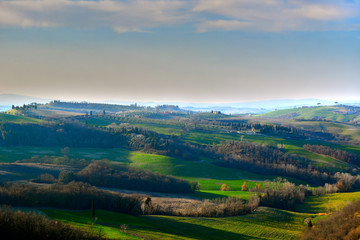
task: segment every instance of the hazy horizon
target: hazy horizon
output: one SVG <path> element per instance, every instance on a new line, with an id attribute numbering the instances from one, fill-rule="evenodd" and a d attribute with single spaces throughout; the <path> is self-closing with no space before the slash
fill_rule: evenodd
<path id="1" fill-rule="evenodd" d="M 291 104 L 300 105 L 316 105 L 319 101 L 321 104 L 328 105 L 335 104 L 335 102 L 347 104 L 350 103 L 360 103 L 360 99 L 336 99 L 330 98 L 326 99 L 308 98 L 288 98 L 268 99 L 256 101 L 219 102 L 209 101 L 198 102 L 190 101 L 182 100 L 184 101 L 171 101 L 171 99 L 167 101 L 156 101 L 152 100 L 142 101 L 134 101 L 127 99 L 122 100 L 120 99 L 107 99 L 97 100 L 81 98 L 74 99 L 52 98 L 42 98 L 35 96 L 22 95 L 5 93 L 0 93 L 0 106 L 20 105 L 32 102 L 45 103 L 55 100 L 65 101 L 70 102 L 83 102 L 96 103 L 119 104 L 132 104 L 136 103 L 140 104 L 144 104 L 147 106 L 155 106 L 159 104 L 173 104 L 178 105 L 183 107 L 200 106 L 214 106 L 218 105 L 220 106 L 238 107 L 240 106 L 245 108 L 248 104 L 250 108 L 255 106 L 254 104 L 259 106 L 264 105 L 264 109 L 267 106 L 279 104 L 286 105 L 288 101 L 288 106 L 294 106 Z M 15 102 L 11 101 L 15 100 Z"/>
<path id="2" fill-rule="evenodd" d="M 173 1 L 151 0 L 116 1 L 32 0 L 0 1 L 0 93 L 27 95 L 42 98 L 82 101 L 187 102 L 223 103 L 260 101 L 272 99 L 294 99 L 313 98 L 340 101 L 360 98 L 360 0 L 336 1 L 313 1 L 249 0 L 233 1 L 203 0 Z"/>

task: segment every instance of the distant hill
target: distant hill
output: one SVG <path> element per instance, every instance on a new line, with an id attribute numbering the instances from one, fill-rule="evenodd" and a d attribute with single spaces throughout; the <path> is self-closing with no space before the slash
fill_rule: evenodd
<path id="1" fill-rule="evenodd" d="M 155 106 L 161 104 L 167 104 L 178 105 L 182 109 L 192 111 L 208 112 L 212 110 L 216 111 L 220 111 L 224 113 L 231 114 L 243 114 L 247 113 L 256 114 L 260 114 L 268 112 L 275 109 L 286 109 L 294 107 L 309 106 L 316 106 L 318 102 L 322 105 L 331 105 L 335 103 L 332 101 L 310 98 L 308 99 L 277 99 L 260 101 L 244 102 L 220 103 L 196 103 L 174 102 L 140 102 L 139 105 L 151 106 Z M 128 102 L 120 102 L 108 101 L 109 103 L 124 104 L 131 104 Z M 355 100 L 350 102 L 356 102 Z"/>
<path id="2" fill-rule="evenodd" d="M 260 114 L 268 112 L 272 110 L 279 109 L 287 109 L 296 107 L 311 106 L 315 106 L 319 103 L 323 106 L 329 106 L 334 104 L 334 101 L 325 100 L 312 98 L 306 99 L 277 99 L 260 101 L 246 102 L 223 103 L 219 104 L 209 103 L 173 103 L 186 110 L 207 112 L 212 110 L 216 111 L 220 111 L 224 113 L 239 114 L 243 114 L 247 113 L 254 114 Z M 356 99 L 351 101 L 341 102 L 339 103 L 344 104 L 359 105 L 359 103 L 356 103 Z"/>
<path id="3" fill-rule="evenodd" d="M 137 104 L 131 105 L 121 105 L 111 104 L 99 103 L 77 102 L 52 101 L 52 102 L 45 104 L 38 105 L 38 109 L 45 110 L 51 110 L 56 111 L 54 110 L 81 113 L 88 113 L 89 111 L 93 111 L 93 113 L 100 113 L 104 111 L 109 112 L 115 113 L 117 112 L 133 110 L 143 110 L 146 108 L 136 105 Z"/>
<path id="4" fill-rule="evenodd" d="M 327 120 L 341 122 L 360 123 L 360 107 L 352 106 L 340 105 L 335 106 L 327 106 L 307 107 L 288 109 L 278 110 L 259 115 L 259 116 L 269 118 L 281 119 L 316 120 Z"/>
<path id="5" fill-rule="evenodd" d="M 41 103 L 45 103 L 49 101 L 50 100 L 34 97 L 21 95 L 13 94 L 0 94 L 0 106 L 4 106 L 19 105 L 28 104 L 34 102 Z"/>

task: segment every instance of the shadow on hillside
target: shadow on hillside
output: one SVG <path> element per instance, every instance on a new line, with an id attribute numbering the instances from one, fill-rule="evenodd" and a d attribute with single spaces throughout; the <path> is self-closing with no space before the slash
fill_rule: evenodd
<path id="1" fill-rule="evenodd" d="M 222 230 L 196 224 L 176 221 L 176 219 L 183 219 L 178 217 L 174 217 L 173 219 L 157 217 L 155 216 L 150 216 L 152 223 L 159 225 L 161 230 L 149 229 L 149 231 L 161 233 L 166 233 L 175 235 L 180 236 L 189 237 L 193 239 L 203 240 L 216 239 L 224 239 L 228 240 L 231 239 L 237 240 L 246 239 L 253 239 L 264 240 L 268 238 L 261 238 L 227 231 L 226 229 Z M 210 218 L 188 218 L 191 219 L 196 219 L 200 222 L 206 221 L 206 222 L 211 224 L 214 220 Z M 234 221 L 234 226 L 236 223 Z"/>
<path id="2" fill-rule="evenodd" d="M 221 198 L 225 198 L 228 197 L 220 194 L 204 192 L 196 192 L 196 193 L 189 196 L 200 199 L 212 199 Z"/>

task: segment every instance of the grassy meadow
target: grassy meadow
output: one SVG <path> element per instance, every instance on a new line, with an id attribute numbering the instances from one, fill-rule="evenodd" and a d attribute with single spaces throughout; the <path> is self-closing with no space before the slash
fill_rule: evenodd
<path id="1" fill-rule="evenodd" d="M 105 236 L 111 239 L 136 239 L 140 238 L 147 239 L 245 239 L 296 239 L 300 236 L 301 232 L 306 226 L 303 221 L 306 218 L 313 215 L 274 209 L 270 208 L 260 207 L 252 213 L 244 216 L 221 218 L 206 218 L 162 216 L 132 216 L 100 210 L 95 211 L 97 219 L 96 224 L 91 223 L 90 211 L 70 211 L 46 209 L 41 210 L 50 217 L 54 219 L 60 220 L 75 227 L 79 227 L 85 229 L 89 229 L 96 232 L 100 230 Z M 126 233 L 121 231 L 121 226 L 124 224 L 128 225 Z"/>
<path id="2" fill-rule="evenodd" d="M 360 198 L 360 192 L 350 192 L 346 193 L 340 193 L 328 194 L 321 196 L 311 196 L 307 198 L 306 198 L 305 202 L 296 206 L 296 210 L 299 212 L 310 213 L 326 213 L 341 209 L 343 207 L 348 203 L 352 201 L 359 200 Z"/>
<path id="3" fill-rule="evenodd" d="M 41 120 L 34 118 L 24 116 L 14 115 L 2 113 L 0 113 L 0 123 L 3 122 L 20 123 L 37 123 L 41 122 Z"/>
<path id="4" fill-rule="evenodd" d="M 329 120 L 340 122 L 348 122 L 357 118 L 357 114 L 343 114 L 347 111 L 344 107 L 338 106 L 323 106 L 319 107 L 300 108 L 294 109 L 287 109 L 272 111 L 261 115 L 262 117 L 277 118 L 298 118 L 311 119 L 319 117 Z M 290 115 L 295 113 L 295 116 Z"/>

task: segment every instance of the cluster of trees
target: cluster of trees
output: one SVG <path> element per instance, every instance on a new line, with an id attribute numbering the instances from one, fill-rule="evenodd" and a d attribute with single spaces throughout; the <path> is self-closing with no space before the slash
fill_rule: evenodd
<path id="1" fill-rule="evenodd" d="M 242 142 L 231 141 L 212 146 L 212 150 L 214 151 L 216 160 L 215 164 L 226 167 L 245 169 L 262 174 L 270 174 L 293 177 L 306 180 L 318 184 L 333 181 L 331 174 L 325 170 L 311 167 L 311 162 L 309 159 L 295 155 L 288 154 L 276 148 L 263 145 L 259 145 L 247 142 Z"/>
<path id="2" fill-rule="evenodd" d="M 219 120 L 217 121 L 207 122 L 207 124 L 220 126 L 227 129 L 235 131 L 243 131 L 254 130 L 259 133 L 268 135 L 284 137 L 295 139 L 303 139 L 310 138 L 319 140 L 328 141 L 343 142 L 349 140 L 344 136 L 340 135 L 322 131 L 313 131 L 302 129 L 297 127 L 280 124 L 273 124 L 265 123 L 267 124 L 256 123 L 252 123 L 236 120 Z"/>
<path id="3" fill-rule="evenodd" d="M 34 156 L 29 159 L 19 160 L 15 162 L 20 163 L 32 163 L 51 164 L 64 165 L 73 166 L 78 167 L 76 166 L 84 167 L 91 163 L 91 161 L 86 159 L 73 158 L 69 158 L 67 155 L 63 156 L 50 156 L 46 155 L 41 157 L 35 156 Z"/>
<path id="4" fill-rule="evenodd" d="M 218 121 L 215 121 L 210 124 L 216 125 L 215 124 L 235 131 L 254 130 L 262 134 L 284 137 L 295 139 L 305 139 L 310 138 L 323 141 L 344 143 L 349 141 L 350 139 L 344 135 L 329 133 L 331 132 L 318 131 L 314 131 L 306 130 L 301 128 L 280 124 L 264 124 L 256 123 L 240 122 L 236 120 L 229 121 L 229 120 L 222 120 Z"/>
<path id="5" fill-rule="evenodd" d="M 306 240 L 319 240 L 326 239 L 330 240 L 347 239 L 347 240 L 358 239 L 360 238 L 360 229 L 359 231 L 360 219 L 359 215 L 360 209 L 360 200 L 353 202 L 346 206 L 341 210 L 335 213 L 329 217 L 325 219 L 320 220 L 313 226 L 309 225 L 310 227 L 306 229 L 301 239 Z"/>
<path id="6" fill-rule="evenodd" d="M 179 207 L 173 205 L 161 204 L 152 204 L 152 210 L 153 214 L 164 215 L 186 216 L 189 217 L 221 217 L 238 216 L 247 214 L 252 212 L 258 207 L 259 203 L 259 198 L 255 196 L 246 201 L 245 201 L 238 197 L 216 198 L 218 199 L 210 200 L 196 201 L 191 204 L 183 205 L 179 209 Z"/>
<path id="7" fill-rule="evenodd" d="M 34 102 L 35 103 L 27 104 L 28 105 L 24 104 L 22 106 L 18 106 L 12 105 L 12 109 L 20 110 L 33 109 L 37 109 L 37 106 L 38 104 Z"/>
<path id="8" fill-rule="evenodd" d="M 107 148 L 110 147 L 127 146 L 127 137 L 122 134 L 112 134 L 100 129 L 87 127 L 79 124 L 61 123 L 28 124 L 0 123 L 0 145 L 17 145 L 38 146 L 81 147 L 103 147 Z"/>
<path id="9" fill-rule="evenodd" d="M 63 108 L 78 109 L 82 109 L 103 111 L 104 110 L 112 112 L 118 112 L 132 110 L 141 110 L 145 108 L 137 105 L 138 104 L 128 105 L 124 105 L 108 104 L 98 103 L 78 102 L 65 102 L 57 100 L 56 100 L 49 103 L 50 106 Z"/>
<path id="10" fill-rule="evenodd" d="M 117 164 L 113 164 L 107 160 L 93 160 L 91 163 L 87 160 L 82 163 L 87 165 L 78 172 L 66 171 L 60 172 L 57 180 L 55 176 L 47 173 L 42 174 L 38 177 L 32 180 L 32 182 L 41 183 L 53 183 L 57 182 L 66 184 L 72 181 L 84 182 L 99 187 L 116 188 L 132 190 L 150 191 L 154 192 L 171 193 L 183 194 L 192 193 L 199 188 L 199 184 L 196 182 L 191 183 L 185 180 L 170 176 L 160 174 L 149 171 Z M 65 165 L 74 161 L 65 157 L 46 156 L 41 158 L 34 158 L 20 162 L 35 162 L 55 164 L 64 164 L 63 160 L 65 159 Z"/>
<path id="11" fill-rule="evenodd" d="M 181 202 L 172 201 L 171 203 L 167 203 L 153 204 L 151 198 L 145 195 L 123 194 L 100 190 L 95 187 L 85 183 L 72 181 L 68 184 L 62 184 L 56 183 L 49 186 L 44 186 L 15 183 L 7 183 L 0 187 L 0 204 L 16 206 L 35 207 L 51 207 L 64 209 L 81 210 L 91 209 L 91 202 L 94 201 L 96 208 L 112 211 L 135 215 L 146 214 L 174 215 L 179 216 L 210 217 L 220 217 L 244 215 L 253 211 L 258 207 L 259 202 L 259 198 L 255 196 L 247 201 L 237 198 L 232 197 L 212 200 L 195 201 L 191 204 L 183 206 Z"/>
<path id="12" fill-rule="evenodd" d="M 8 207 L 0 207 L 0 225 L 1 239 L 12 240 L 26 239 L 31 240 L 98 240 L 102 240 L 101 234 L 95 232 L 85 232 L 78 229 L 72 228 L 68 225 L 63 224 L 60 222 L 51 220 L 45 216 L 33 213 L 27 213 L 19 211 L 15 211 Z"/>
<path id="13" fill-rule="evenodd" d="M 305 199 L 306 195 L 309 195 L 308 191 L 311 189 L 307 186 L 302 186 L 304 185 L 297 186 L 293 183 L 289 182 L 285 179 L 278 178 L 271 182 L 266 182 L 262 188 L 258 186 L 248 190 L 254 193 L 260 198 L 259 205 L 289 210 L 295 210 L 295 204 L 302 203 Z"/>
<path id="14" fill-rule="evenodd" d="M 360 187 L 360 175 L 354 176 L 348 173 L 335 173 L 334 178 L 338 181 L 332 184 L 326 183 L 322 186 L 315 188 L 309 186 L 299 185 L 298 186 L 290 182 L 285 179 L 279 178 L 276 179 L 271 182 L 265 182 L 264 186 L 257 185 L 253 188 L 249 189 L 250 192 L 255 194 L 259 199 L 259 205 L 290 210 L 295 210 L 296 204 L 302 203 L 306 197 L 311 196 L 318 196 L 332 193 L 341 192 L 347 192 Z"/>
<path id="15" fill-rule="evenodd" d="M 37 207 L 50 207 L 77 210 L 83 210 L 90 209 L 92 200 L 94 200 L 95 206 L 98 208 L 113 211 L 136 215 L 142 214 L 144 198 L 142 195 L 128 195 L 117 193 L 112 193 L 100 190 L 88 184 L 79 182 L 71 182 L 68 184 L 53 184 L 49 186 L 43 186 L 15 183 L 7 183 L 1 186 L 0 187 L 0 204 L 16 206 Z"/>
<path id="16" fill-rule="evenodd" d="M 315 145 L 314 145 L 307 144 L 302 146 L 305 150 L 321 154 L 330 156 L 339 160 L 349 163 L 359 166 L 360 166 L 360 155 L 355 154 L 345 151 L 338 149 L 334 149 L 330 147 L 322 145 Z"/>
<path id="17" fill-rule="evenodd" d="M 181 110 L 178 105 L 169 105 L 165 104 L 163 105 L 159 105 L 155 106 L 155 110 L 162 111 L 167 111 L 176 112 L 181 111 Z"/>
<path id="18" fill-rule="evenodd" d="M 201 154 L 199 145 L 183 142 L 180 138 L 158 134 L 147 130 L 136 127 L 131 127 L 125 126 L 117 128 L 99 128 L 91 127 L 81 124 L 65 122 L 56 122 L 55 123 L 29 124 L 0 123 L 0 145 L 15 146 L 21 145 L 34 146 L 79 147 L 95 147 L 102 148 L 121 147 L 150 152 L 157 152 L 166 155 L 176 156 L 188 160 L 199 160 Z"/>
<path id="19" fill-rule="evenodd" d="M 186 194 L 187 193 L 193 193 L 197 185 L 197 183 L 191 184 L 187 181 L 177 178 L 171 176 L 167 176 L 152 172 L 134 168 L 122 166 L 117 164 L 112 164 L 106 160 L 99 160 L 92 163 L 79 172 L 74 175 L 75 180 L 86 182 L 99 187 L 107 187 L 120 188 L 134 190 L 152 191 L 156 192 Z"/>

